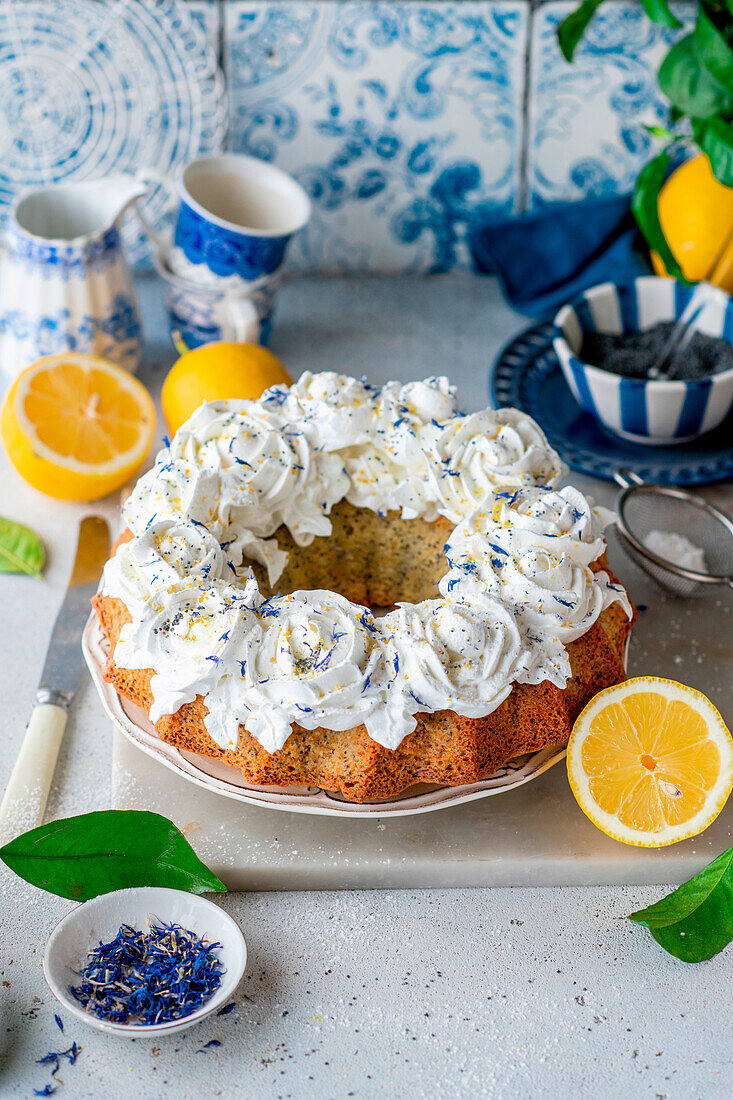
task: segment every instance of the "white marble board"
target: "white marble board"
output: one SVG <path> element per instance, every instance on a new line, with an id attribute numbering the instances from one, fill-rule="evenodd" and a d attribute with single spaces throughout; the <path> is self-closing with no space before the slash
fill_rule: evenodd
<path id="1" fill-rule="evenodd" d="M 145 755 L 117 734 L 113 760 L 113 802 L 116 807 L 157 809 L 183 829 L 198 853 L 233 890 L 641 884 L 683 882 L 733 843 L 733 803 L 729 803 L 719 818 L 702 836 L 657 851 L 630 847 L 607 838 L 580 813 L 569 788 L 563 762 L 521 788 L 466 805 L 405 818 L 358 820 L 317 817 L 246 806 L 194 786 Z M 609 557 L 641 608 L 630 651 L 630 674 L 650 673 L 682 680 L 710 694 L 725 716 L 733 714 L 731 601 L 727 593 L 698 600 L 680 600 L 663 596 L 625 556 L 611 536 Z M 609 489 L 595 482 L 596 495 L 608 500 Z"/>

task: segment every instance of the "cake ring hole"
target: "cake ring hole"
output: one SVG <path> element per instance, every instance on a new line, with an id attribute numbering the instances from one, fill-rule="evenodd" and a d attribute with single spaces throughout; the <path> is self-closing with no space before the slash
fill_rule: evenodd
<path id="1" fill-rule="evenodd" d="M 330 515 L 333 530 L 331 536 L 316 538 L 306 548 L 296 545 L 288 529 L 282 526 L 275 534 L 281 549 L 288 553 L 289 559 L 284 571 L 272 587 L 268 584 L 266 570 L 256 562 L 251 562 L 261 591 L 264 595 L 287 594 L 293 591 L 323 589 L 337 592 L 353 602 L 363 605 L 380 614 L 391 609 L 400 601 L 415 603 L 438 597 L 437 583 L 448 570 L 443 548 L 453 525 L 442 517 L 431 523 L 421 519 L 404 519 L 395 511 L 383 516 L 342 501 L 335 505 Z"/>

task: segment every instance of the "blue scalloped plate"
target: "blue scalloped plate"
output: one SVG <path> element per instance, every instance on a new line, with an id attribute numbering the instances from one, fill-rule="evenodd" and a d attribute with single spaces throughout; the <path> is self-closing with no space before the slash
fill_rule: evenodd
<path id="1" fill-rule="evenodd" d="M 613 472 L 621 467 L 631 470 L 647 481 L 679 485 L 698 485 L 733 478 L 733 414 L 715 431 L 687 444 L 659 447 L 635 445 L 612 435 L 578 405 L 566 383 L 552 347 L 553 327 L 550 323 L 528 328 L 507 345 L 498 357 L 489 378 L 490 393 L 496 406 L 513 406 L 529 414 L 542 428 L 551 444 L 574 471 L 607 480 L 613 480 Z"/>

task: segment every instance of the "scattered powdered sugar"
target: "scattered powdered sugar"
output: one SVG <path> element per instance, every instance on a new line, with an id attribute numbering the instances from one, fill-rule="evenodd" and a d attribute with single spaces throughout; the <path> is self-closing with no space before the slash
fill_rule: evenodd
<path id="1" fill-rule="evenodd" d="M 653 530 L 644 539 L 644 546 L 657 555 L 683 568 L 702 573 L 708 572 L 704 550 L 693 543 L 684 536 L 673 532 Z"/>

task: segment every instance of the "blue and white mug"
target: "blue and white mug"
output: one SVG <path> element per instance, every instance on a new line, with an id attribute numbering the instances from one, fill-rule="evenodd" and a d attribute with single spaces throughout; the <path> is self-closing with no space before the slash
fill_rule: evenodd
<path id="1" fill-rule="evenodd" d="M 187 265 L 202 266 L 221 279 L 233 277 L 249 282 L 273 274 L 282 266 L 287 247 L 294 234 L 308 223 L 311 211 L 310 199 L 304 189 L 287 173 L 264 161 L 242 154 L 227 153 L 199 158 L 185 166 L 178 188 L 180 201 L 176 222 L 170 266 L 181 274 L 181 257 Z"/>
<path id="2" fill-rule="evenodd" d="M 165 285 L 165 297 L 172 339 L 176 345 L 181 341 L 190 349 L 213 342 L 259 343 L 266 346 L 271 333 L 276 294 L 280 281 L 279 272 L 250 284 L 233 284 L 231 280 L 222 280 L 208 284 L 196 283 L 175 273 L 155 256 L 156 268 Z"/>

